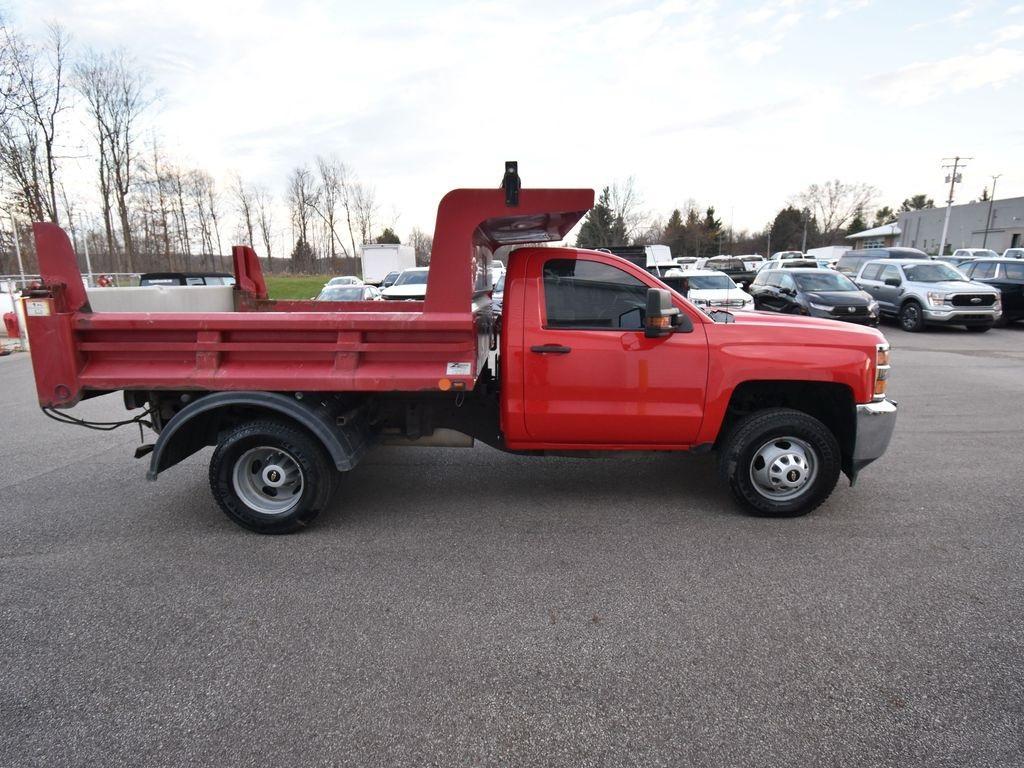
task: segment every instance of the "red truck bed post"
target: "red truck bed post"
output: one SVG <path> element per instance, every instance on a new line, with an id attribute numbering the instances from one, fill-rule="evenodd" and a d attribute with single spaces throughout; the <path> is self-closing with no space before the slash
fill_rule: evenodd
<path id="1" fill-rule="evenodd" d="M 441 201 L 438 208 L 425 306 L 426 312 L 464 312 L 472 303 L 475 279 L 474 269 L 481 254 L 476 253 L 476 248 L 484 248 L 492 252 L 502 245 L 508 245 L 561 240 L 593 205 L 594 193 L 592 189 L 521 189 L 516 206 L 507 206 L 505 190 L 499 189 L 459 189 L 449 192 Z"/>

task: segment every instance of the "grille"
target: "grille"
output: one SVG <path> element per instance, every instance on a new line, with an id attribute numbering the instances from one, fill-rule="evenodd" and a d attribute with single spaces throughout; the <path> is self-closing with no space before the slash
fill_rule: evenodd
<path id="1" fill-rule="evenodd" d="M 856 306 L 852 307 L 846 306 L 836 306 L 831 310 L 832 314 L 839 316 L 850 317 L 862 316 L 867 314 L 867 306 Z"/>
<path id="2" fill-rule="evenodd" d="M 995 302 L 995 296 L 991 294 L 961 294 L 952 296 L 952 305 L 959 307 L 991 307 Z M 980 301 L 975 301 L 975 299 L 980 299 Z"/>

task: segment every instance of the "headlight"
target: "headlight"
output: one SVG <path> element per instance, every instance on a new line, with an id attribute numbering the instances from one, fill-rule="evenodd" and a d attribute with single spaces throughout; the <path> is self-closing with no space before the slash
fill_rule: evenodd
<path id="1" fill-rule="evenodd" d="M 873 399 L 876 401 L 884 400 L 886 392 L 890 368 L 890 346 L 886 343 L 876 345 L 874 394 Z"/>
<path id="2" fill-rule="evenodd" d="M 927 297 L 929 304 L 936 307 L 942 307 L 948 295 L 942 292 L 928 292 Z"/>
<path id="3" fill-rule="evenodd" d="M 809 302 L 809 306 L 814 309 L 821 311 L 830 311 L 834 308 L 830 305 L 818 304 L 813 302 Z"/>
<path id="4" fill-rule="evenodd" d="M 868 314 L 877 314 L 879 309 L 879 305 L 877 301 L 871 301 L 868 306 Z"/>

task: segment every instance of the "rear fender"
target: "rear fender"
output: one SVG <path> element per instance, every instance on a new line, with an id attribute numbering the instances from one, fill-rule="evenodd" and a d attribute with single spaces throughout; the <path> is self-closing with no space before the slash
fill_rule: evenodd
<path id="1" fill-rule="evenodd" d="M 364 417 L 342 417 L 332 402 L 325 403 L 315 394 L 303 398 L 270 392 L 221 392 L 200 397 L 177 413 L 163 428 L 152 452 L 147 478 L 154 481 L 159 473 L 175 465 L 204 447 L 216 444 L 220 433 L 224 428 L 242 420 L 264 416 L 276 416 L 301 427 L 320 442 L 339 471 L 349 471 L 355 466 L 369 447 L 369 431 Z"/>

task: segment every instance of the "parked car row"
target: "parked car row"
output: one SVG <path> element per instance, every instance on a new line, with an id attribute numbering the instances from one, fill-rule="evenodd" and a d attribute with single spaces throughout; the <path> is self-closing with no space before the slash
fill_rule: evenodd
<path id="1" fill-rule="evenodd" d="M 988 249 L 960 249 L 951 257 L 936 259 L 915 248 L 889 247 L 845 252 L 832 269 L 827 260 L 809 258 L 799 251 L 775 252 L 770 260 L 754 255 L 675 259 L 676 267 L 659 270 L 659 279 L 694 303 L 707 309 L 756 310 L 795 314 L 874 326 L 884 317 L 894 318 L 904 330 L 914 332 L 935 324 L 961 325 L 974 332 L 984 332 L 995 324 L 1024 320 L 1024 258 L 1002 257 Z M 386 275 L 379 289 L 351 276 L 332 278 L 316 298 L 323 301 L 425 300 L 429 269 L 417 267 Z M 503 265 L 496 263 L 489 272 L 494 308 L 501 313 L 505 273 Z"/>

